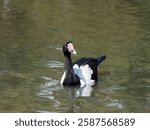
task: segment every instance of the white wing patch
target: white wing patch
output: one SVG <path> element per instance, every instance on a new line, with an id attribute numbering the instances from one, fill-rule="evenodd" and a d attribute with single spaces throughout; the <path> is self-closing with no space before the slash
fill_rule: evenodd
<path id="1" fill-rule="evenodd" d="M 92 85 L 96 82 L 95 81 L 91 79 L 91 75 L 93 74 L 93 70 L 90 68 L 88 64 L 81 66 L 79 67 L 76 63 L 73 67 L 75 74 L 79 76 L 80 78 L 81 87 L 85 86 L 86 85 Z"/>

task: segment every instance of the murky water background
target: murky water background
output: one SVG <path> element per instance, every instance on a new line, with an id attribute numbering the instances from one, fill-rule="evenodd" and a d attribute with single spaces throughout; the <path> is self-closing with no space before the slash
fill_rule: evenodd
<path id="1" fill-rule="evenodd" d="M 0 0 L 0 112 L 150 112 L 150 1 L 146 0 L 76 0 L 6 0 Z M 85 97 L 75 89 L 61 87 L 59 83 L 61 77 L 64 71 L 64 58 L 61 50 L 62 44 L 71 39 L 74 43 L 78 55 L 71 57 L 75 60 L 81 57 L 96 57 L 100 55 L 106 55 L 107 59 L 103 62 L 99 68 L 99 80 L 98 84 L 86 90 Z"/>

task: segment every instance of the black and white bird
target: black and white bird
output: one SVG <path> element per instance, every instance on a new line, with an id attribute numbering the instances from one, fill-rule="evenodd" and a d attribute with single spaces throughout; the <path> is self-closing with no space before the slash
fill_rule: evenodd
<path id="1" fill-rule="evenodd" d="M 76 55 L 76 51 L 75 50 L 72 42 L 70 41 L 69 41 L 63 45 L 63 50 L 64 56 L 66 60 L 66 70 L 63 75 L 60 82 L 62 86 L 73 86 L 80 85 L 80 87 L 87 85 L 94 85 L 97 81 L 97 76 L 98 70 L 97 66 L 104 60 L 105 60 L 106 56 L 103 56 L 95 58 L 82 58 L 78 60 L 73 63 L 72 64 L 71 53 Z"/>

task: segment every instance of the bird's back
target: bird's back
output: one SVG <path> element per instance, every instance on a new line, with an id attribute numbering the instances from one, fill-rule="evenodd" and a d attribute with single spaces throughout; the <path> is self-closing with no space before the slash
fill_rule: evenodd
<path id="1" fill-rule="evenodd" d="M 100 56 L 102 57 L 92 58 L 82 58 L 78 60 L 73 63 L 73 66 L 76 66 L 73 68 L 79 68 L 81 70 L 87 68 L 88 65 L 88 69 L 86 69 L 88 74 L 91 74 L 91 80 L 95 80 L 96 83 L 97 81 L 97 66 L 107 57 L 105 56 Z M 76 74 L 80 77 L 81 77 L 78 73 Z M 87 71 L 90 71 L 91 69 L 92 73 Z M 85 69 L 84 71 L 81 71 L 85 73 Z"/>

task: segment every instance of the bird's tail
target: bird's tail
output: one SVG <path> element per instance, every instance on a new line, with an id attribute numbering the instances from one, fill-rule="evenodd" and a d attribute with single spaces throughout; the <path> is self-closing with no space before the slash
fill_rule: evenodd
<path id="1" fill-rule="evenodd" d="M 98 63 L 97 62 L 98 66 L 101 62 L 104 62 L 102 61 L 106 59 L 106 56 L 99 56 L 101 57 L 97 57 Z"/>

